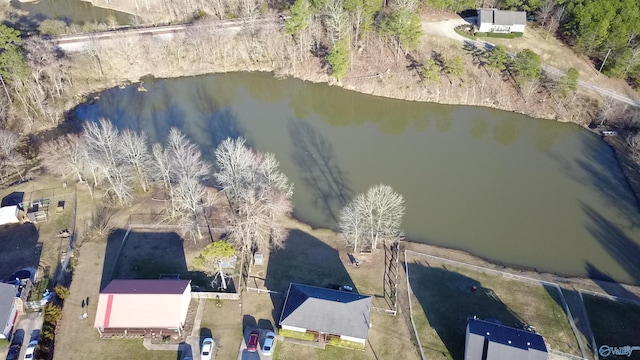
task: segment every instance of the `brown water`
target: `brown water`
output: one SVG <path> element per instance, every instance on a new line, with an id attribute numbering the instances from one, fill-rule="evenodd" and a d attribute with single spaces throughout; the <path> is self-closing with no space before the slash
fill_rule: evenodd
<path id="1" fill-rule="evenodd" d="M 130 14 L 109 9 L 93 6 L 90 2 L 78 0 L 40 0 L 29 2 L 22 2 L 15 0 L 11 0 L 11 5 L 16 8 L 28 12 L 30 17 L 41 20 L 46 19 L 58 19 L 82 25 L 89 22 L 104 23 L 106 24 L 114 20 L 116 25 L 126 25 L 132 23 L 132 15 Z"/>
<path id="2" fill-rule="evenodd" d="M 163 140 L 172 126 L 180 128 L 212 159 L 215 146 L 227 136 L 243 136 L 257 149 L 275 153 L 283 170 L 295 184 L 295 216 L 316 226 L 335 227 L 335 219 L 342 205 L 352 196 L 377 183 L 389 184 L 406 198 L 406 210 L 403 225 L 408 239 L 461 249 L 498 262 L 569 275 L 609 277 L 622 282 L 640 284 L 640 219 L 636 202 L 623 177 L 611 148 L 597 136 L 572 124 L 565 124 L 484 108 L 430 104 L 378 98 L 324 85 L 292 80 L 277 80 L 267 73 L 237 73 L 158 81 L 144 84 L 149 92 L 137 92 L 135 86 L 105 91 L 95 103 L 81 105 L 75 113 L 79 119 L 109 118 L 120 126 L 144 131 L 154 141 Z"/>

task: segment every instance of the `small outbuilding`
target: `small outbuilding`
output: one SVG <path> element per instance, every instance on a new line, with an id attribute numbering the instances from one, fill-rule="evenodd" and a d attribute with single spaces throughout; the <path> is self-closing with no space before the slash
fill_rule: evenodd
<path id="1" fill-rule="evenodd" d="M 17 287 L 11 284 L 4 283 L 0 283 L 0 339 L 10 339 L 13 328 L 18 318 L 18 311 L 16 299 Z"/>
<path id="2" fill-rule="evenodd" d="M 509 327 L 493 322 L 473 318 L 469 318 L 466 330 L 465 355 L 464 360 L 511 360 L 515 359 L 524 360 L 548 360 L 548 353 L 546 345 L 543 338 L 538 334 L 527 331 Z"/>
<path id="3" fill-rule="evenodd" d="M 311 286 L 291 283 L 288 290 L 283 310 L 279 322 L 282 329 L 306 333 L 310 332 L 318 335 L 320 341 L 327 341 L 334 337 L 364 345 L 368 336 L 370 325 L 370 314 L 372 306 L 372 297 L 355 293 Z"/>
<path id="4" fill-rule="evenodd" d="M 477 21 L 478 32 L 489 33 L 489 32 L 504 33 L 511 33 L 516 32 L 523 33 L 525 29 L 527 17 L 525 11 L 508 11 L 491 8 L 489 9 L 477 9 L 478 14 Z"/>
<path id="5" fill-rule="evenodd" d="M 20 210 L 16 204 L 12 206 L 5 206 L 0 208 L 0 225 L 12 224 L 20 222 L 19 217 L 19 212 Z"/>
<path id="6" fill-rule="evenodd" d="M 189 280 L 180 280 L 163 279 L 159 280 L 112 280 L 99 295 L 98 304 L 94 326 L 98 329 L 101 337 L 110 337 L 116 335 L 139 336 L 147 337 L 163 335 L 180 334 L 184 327 L 191 298 L 191 288 Z"/>

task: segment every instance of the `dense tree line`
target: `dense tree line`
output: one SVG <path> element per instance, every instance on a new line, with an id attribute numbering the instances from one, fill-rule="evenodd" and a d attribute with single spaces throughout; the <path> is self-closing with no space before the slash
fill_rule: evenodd
<path id="1" fill-rule="evenodd" d="M 599 59 L 603 62 L 607 59 L 603 69 L 608 76 L 624 78 L 630 77 L 636 80 L 640 79 L 640 42 L 637 36 L 640 32 L 640 3 L 636 0 L 615 0 L 607 1 L 583 0 L 577 0 L 567 4 L 566 19 L 563 25 L 565 35 L 569 36 L 569 40 L 577 51 Z"/>
<path id="2" fill-rule="evenodd" d="M 327 61 L 335 78 L 339 80 L 347 75 L 350 64 L 353 49 L 360 50 L 371 43 L 373 37 L 377 37 L 393 46 L 397 54 L 403 53 L 416 48 L 422 34 L 421 22 L 417 12 L 418 0 L 396 0 L 388 4 L 380 0 L 296 0 L 290 8 L 290 16 L 287 20 L 284 28 L 286 33 L 292 36 L 294 40 L 304 48 L 313 44 L 326 43 L 328 50 Z"/>

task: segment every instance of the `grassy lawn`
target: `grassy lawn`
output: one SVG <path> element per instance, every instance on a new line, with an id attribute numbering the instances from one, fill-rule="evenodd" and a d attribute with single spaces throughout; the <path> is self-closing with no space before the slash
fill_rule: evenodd
<path id="1" fill-rule="evenodd" d="M 569 322 L 560 304 L 560 296 L 556 289 L 538 284 L 509 279 L 472 270 L 468 268 L 441 264 L 440 262 L 410 256 L 408 260 L 410 284 L 414 295 L 412 301 L 414 318 L 424 351 L 428 358 L 445 356 L 452 359 L 462 359 L 464 355 L 465 330 L 467 318 L 477 316 L 482 319 L 497 319 L 504 325 L 522 329 L 526 325 L 533 326 L 545 339 L 552 349 L 576 355 L 580 354 L 578 344 Z"/>
<path id="2" fill-rule="evenodd" d="M 374 295 L 374 306 L 385 306 L 385 301 L 376 296 L 382 294 L 382 286 L 384 253 L 380 251 L 369 254 L 358 254 L 361 265 L 357 268 L 348 265 L 347 249 L 343 249 L 335 234 L 327 231 L 317 231 L 291 223 L 293 229 L 283 248 L 265 255 L 265 264 L 261 266 L 253 266 L 250 281 L 252 287 L 268 288 L 280 292 L 276 294 L 259 294 L 255 292 L 243 292 L 243 325 L 264 328 L 277 326 L 286 291 L 290 282 L 294 282 L 323 287 L 334 285 L 352 285 L 357 292 Z M 369 332 L 369 339 L 364 351 L 328 345 L 324 350 L 280 341 L 275 349 L 274 359 L 404 359 L 408 360 L 420 358 L 412 342 L 409 328 L 403 316 L 395 317 L 374 312 L 370 315 L 373 326 Z"/>
<path id="3" fill-rule="evenodd" d="M 2 199 L 7 196 L 27 204 L 36 199 L 49 198 L 50 202 L 48 209 L 39 208 L 47 213 L 47 220 L 34 224 L 30 223 L 7 225 L 0 228 L 0 236 L 3 240 L 0 244 L 0 279 L 3 280 L 16 270 L 27 267 L 40 269 L 38 277 L 42 278 L 48 275 L 49 278 L 55 278 L 63 252 L 68 248 L 69 239 L 56 236 L 64 229 L 72 230 L 74 209 L 73 208 L 75 193 L 74 187 L 50 187 L 55 185 L 60 186 L 59 182 L 53 182 L 48 179 L 43 179 L 42 181 L 25 183 L 8 189 L 3 189 L 0 193 Z M 58 201 L 64 201 L 64 211 L 59 214 L 56 210 Z"/>
<path id="4" fill-rule="evenodd" d="M 597 346 L 606 345 L 619 347 L 628 345 L 633 346 L 640 346 L 640 332 L 638 329 L 640 322 L 640 306 L 616 302 L 606 299 L 600 297 L 583 294 L 584 302 Z M 640 359 L 640 351 L 634 351 L 631 357 L 622 356 L 608 358 L 631 359 Z"/>
<path id="5" fill-rule="evenodd" d="M 203 314 L 201 326 L 201 336 L 212 336 L 215 340 L 218 347 L 216 355 L 216 359 L 221 360 L 228 360 L 237 359 L 239 347 L 242 341 L 242 318 L 240 304 L 238 301 L 223 300 L 220 307 L 216 306 L 216 300 L 207 300 Z"/>

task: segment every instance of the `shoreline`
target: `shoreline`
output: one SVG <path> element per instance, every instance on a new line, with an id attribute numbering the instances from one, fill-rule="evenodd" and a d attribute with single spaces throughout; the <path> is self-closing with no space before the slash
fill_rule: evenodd
<path id="1" fill-rule="evenodd" d="M 538 275 L 555 279 L 553 282 L 563 283 L 567 279 L 579 278 L 594 283 L 593 279 L 583 278 L 557 273 L 541 272 L 534 268 L 505 263 L 476 255 L 465 250 L 440 246 L 408 239 L 404 242 L 410 244 L 423 245 L 433 249 L 438 249 L 437 252 L 451 253 L 455 254 L 460 253 L 462 257 L 468 258 L 474 262 L 482 262 L 498 269 L 509 269 L 510 272 L 531 274 L 533 278 Z M 635 197 L 637 205 L 639 203 L 640 187 L 640 178 L 630 176 L 638 166 L 633 166 L 623 148 L 625 144 L 621 139 L 607 139 L 603 140 L 612 147 L 625 180 Z M 144 86 L 145 80 L 150 81 L 151 79 L 137 78 L 123 78 L 118 80 L 114 80 L 107 84 L 102 84 L 95 90 L 75 98 L 80 101 L 68 112 L 65 122 L 78 120 L 72 117 L 74 109 L 84 103 L 99 99 L 101 92 L 121 86 Z M 329 86 L 337 86 L 346 90 L 363 94 L 407 101 L 428 102 L 417 99 L 410 99 L 365 92 L 354 86 L 345 86 L 341 83 L 333 81 L 331 77 L 325 74 L 316 74 L 316 76 L 301 76 L 293 74 L 287 74 L 286 76 L 301 80 L 319 84 L 323 83 Z M 277 78 L 277 74 L 273 71 L 262 69 L 251 71 L 224 71 L 190 74 L 183 72 L 172 77 L 154 77 L 153 81 L 169 80 L 182 77 L 209 76 L 237 72 L 266 72 Z M 475 106 L 491 108 L 498 110 L 522 114 L 534 118 L 530 115 L 523 112 L 512 111 L 495 106 L 472 105 L 457 103 L 444 102 L 431 102 L 437 104 L 463 106 Z M 307 224 L 298 219 L 294 219 L 299 223 L 304 224 L 311 229 L 333 231 L 313 224 Z M 593 129 L 578 124 L 585 130 L 596 133 Z M 565 122 L 572 121 L 561 121 L 556 119 L 544 118 L 546 120 Z M 637 288 L 638 294 L 640 296 L 640 288 Z M 640 286 L 638 285 L 626 284 L 630 286 Z"/>
<path id="2" fill-rule="evenodd" d="M 637 302 L 637 297 L 640 297 L 640 285 L 635 285 L 577 276 L 567 276 L 514 265 L 504 264 L 493 260 L 478 256 L 461 249 L 457 249 L 409 240 L 401 240 L 401 250 L 409 250 L 471 265 L 533 279 L 557 284 L 563 288 L 576 291 L 583 290 L 597 293 L 607 296 L 615 296 L 633 302 Z M 332 237 L 336 239 L 340 236 L 338 232 L 325 228 L 316 228 L 295 218 L 290 218 L 285 226 L 289 229 L 298 229 L 318 237 Z M 341 251 L 341 247 L 335 250 Z"/>

